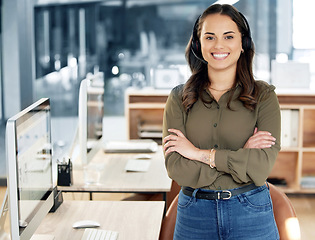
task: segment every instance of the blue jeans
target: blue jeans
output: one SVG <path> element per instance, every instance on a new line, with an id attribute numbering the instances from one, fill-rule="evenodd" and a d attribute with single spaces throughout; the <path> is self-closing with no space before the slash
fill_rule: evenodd
<path id="1" fill-rule="evenodd" d="M 224 240 L 279 240 L 279 235 L 273 213 L 271 198 L 268 187 L 264 185 L 250 191 L 234 196 L 227 200 L 213 200 L 199 199 L 185 195 L 181 190 L 179 194 L 177 216 L 174 234 L 174 240 L 213 240 L 217 239 Z M 198 190 L 201 191 L 212 191 L 210 190 Z"/>

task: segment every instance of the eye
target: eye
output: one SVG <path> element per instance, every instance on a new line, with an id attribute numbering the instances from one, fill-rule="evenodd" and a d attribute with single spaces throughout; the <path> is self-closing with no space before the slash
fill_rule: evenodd
<path id="1" fill-rule="evenodd" d="M 224 38 L 226 39 L 233 39 L 235 37 L 231 35 L 229 35 Z"/>
<path id="2" fill-rule="evenodd" d="M 207 40 L 214 40 L 215 38 L 211 36 L 206 37 Z"/>

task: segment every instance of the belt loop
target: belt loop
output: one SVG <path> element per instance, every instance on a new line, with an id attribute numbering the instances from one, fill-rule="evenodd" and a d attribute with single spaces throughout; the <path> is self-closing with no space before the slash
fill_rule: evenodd
<path id="1" fill-rule="evenodd" d="M 197 201 L 196 195 L 199 190 L 199 188 L 198 188 L 194 189 L 194 190 L 192 194 L 193 199 L 194 197 L 194 201 Z"/>
<path id="2" fill-rule="evenodd" d="M 199 188 L 198 188 L 194 189 L 194 190 L 192 194 L 192 197 L 196 198 L 196 195 L 199 190 Z"/>

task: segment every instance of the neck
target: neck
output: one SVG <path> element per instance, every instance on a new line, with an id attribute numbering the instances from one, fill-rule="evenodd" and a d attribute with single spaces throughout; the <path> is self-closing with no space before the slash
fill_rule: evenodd
<path id="1" fill-rule="evenodd" d="M 209 72 L 208 77 L 209 75 L 210 84 L 209 88 L 216 91 L 227 91 L 231 89 L 234 85 L 235 81 L 235 74 L 229 74 L 229 73 L 225 71 L 223 72 L 217 72 L 213 73 Z"/>

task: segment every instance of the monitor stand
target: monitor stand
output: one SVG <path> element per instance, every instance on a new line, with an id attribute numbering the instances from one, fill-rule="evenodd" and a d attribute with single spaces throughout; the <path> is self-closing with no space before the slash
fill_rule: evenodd
<path id="1" fill-rule="evenodd" d="M 55 237 L 53 235 L 39 234 L 34 234 L 31 238 L 30 240 L 55 240 Z"/>
<path id="2" fill-rule="evenodd" d="M 8 206 L 8 196 L 7 189 L 6 191 L 2 205 L 0 213 L 0 240 L 10 240 L 10 237 L 8 233 L 6 232 L 5 231 L 4 227 L 6 219 L 7 214 L 9 209 Z"/>

